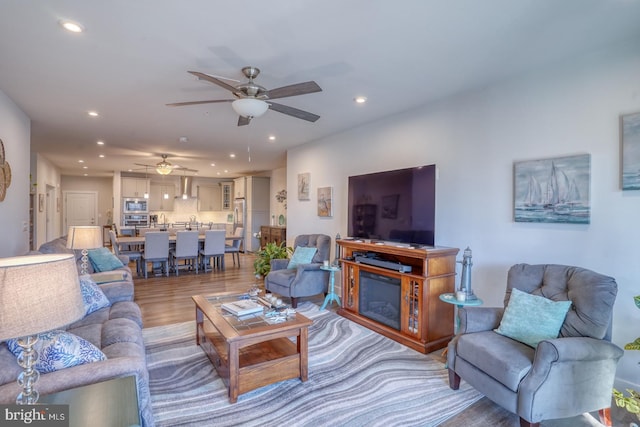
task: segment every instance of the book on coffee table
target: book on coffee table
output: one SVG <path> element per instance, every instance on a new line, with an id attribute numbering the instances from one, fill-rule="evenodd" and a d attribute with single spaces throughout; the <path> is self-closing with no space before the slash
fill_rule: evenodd
<path id="1" fill-rule="evenodd" d="M 221 307 L 225 310 L 237 316 L 242 316 L 259 312 L 263 311 L 264 306 L 251 300 L 237 300 L 239 301 L 230 302 L 221 304 Z"/>

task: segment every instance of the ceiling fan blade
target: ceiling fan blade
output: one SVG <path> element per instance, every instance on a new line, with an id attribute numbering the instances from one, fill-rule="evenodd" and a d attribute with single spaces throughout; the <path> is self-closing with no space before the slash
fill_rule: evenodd
<path id="1" fill-rule="evenodd" d="M 134 163 L 134 165 L 141 166 L 147 168 L 155 168 L 155 166 L 151 165 L 136 163 Z"/>
<path id="2" fill-rule="evenodd" d="M 300 83 L 282 87 L 273 89 L 268 91 L 267 95 L 269 99 L 274 99 L 286 97 L 295 96 L 323 91 L 316 82 L 312 81 L 307 81 L 309 82 Z"/>
<path id="3" fill-rule="evenodd" d="M 292 107 L 267 101 L 269 105 L 269 109 L 288 115 L 301 119 L 313 122 L 317 121 L 320 117 L 320 116 L 309 112 Z"/>
<path id="4" fill-rule="evenodd" d="M 242 126 L 247 125 L 250 123 L 250 118 L 245 117 L 243 116 L 239 116 L 238 122 L 238 126 Z"/>
<path id="5" fill-rule="evenodd" d="M 234 87 L 226 83 L 219 79 L 209 75 L 200 72 L 192 71 L 187 71 L 201 80 L 205 80 L 215 84 L 234 93 L 238 91 L 237 88 Z"/>
<path id="6" fill-rule="evenodd" d="M 166 106 L 173 106 L 171 107 L 182 106 L 195 105 L 202 104 L 215 103 L 232 102 L 235 100 L 233 99 L 229 99 L 227 100 L 215 100 L 199 101 L 183 102 L 166 104 Z"/>

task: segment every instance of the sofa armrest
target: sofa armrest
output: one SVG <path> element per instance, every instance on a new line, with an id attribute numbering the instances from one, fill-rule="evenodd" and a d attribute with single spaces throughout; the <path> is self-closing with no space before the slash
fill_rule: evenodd
<path id="1" fill-rule="evenodd" d="M 505 308 L 497 307 L 459 307 L 458 314 L 460 321 L 460 325 L 458 333 L 468 333 L 486 331 L 495 329 L 499 326 Z"/>

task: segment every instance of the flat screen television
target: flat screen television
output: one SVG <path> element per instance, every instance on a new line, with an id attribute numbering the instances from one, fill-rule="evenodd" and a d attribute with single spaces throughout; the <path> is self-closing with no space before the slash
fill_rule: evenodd
<path id="1" fill-rule="evenodd" d="M 422 166 L 353 176 L 349 177 L 348 190 L 348 233 L 350 237 L 364 239 L 395 242 L 419 246 L 434 246 L 436 165 Z"/>

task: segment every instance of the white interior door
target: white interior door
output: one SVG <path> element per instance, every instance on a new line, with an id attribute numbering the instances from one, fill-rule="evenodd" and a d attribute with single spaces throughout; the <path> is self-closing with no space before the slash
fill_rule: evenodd
<path id="1" fill-rule="evenodd" d="M 69 226 L 76 225 L 98 225 L 98 219 L 97 215 L 98 211 L 97 198 L 97 192 L 67 191 L 64 197 L 65 202 L 64 215 L 64 235 Z"/>

